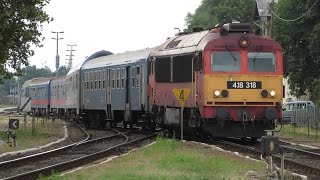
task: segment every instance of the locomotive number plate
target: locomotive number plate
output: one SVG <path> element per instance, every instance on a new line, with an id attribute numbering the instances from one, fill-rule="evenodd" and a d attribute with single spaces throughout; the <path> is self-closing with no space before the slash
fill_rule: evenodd
<path id="1" fill-rule="evenodd" d="M 262 88 L 262 84 L 261 81 L 227 81 L 227 89 L 260 89 Z"/>

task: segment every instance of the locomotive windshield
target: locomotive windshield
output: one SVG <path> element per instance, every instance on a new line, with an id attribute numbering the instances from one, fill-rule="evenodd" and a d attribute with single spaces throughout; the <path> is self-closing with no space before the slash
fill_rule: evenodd
<path id="1" fill-rule="evenodd" d="M 230 51 L 225 51 L 227 52 L 221 51 L 223 52 L 212 52 L 211 55 L 211 70 L 217 72 L 239 72 L 240 70 L 240 65 L 241 61 L 240 56 L 240 52 Z"/>
<path id="2" fill-rule="evenodd" d="M 274 72 L 276 71 L 275 54 L 270 52 L 249 52 L 248 55 L 248 68 L 250 72 Z"/>

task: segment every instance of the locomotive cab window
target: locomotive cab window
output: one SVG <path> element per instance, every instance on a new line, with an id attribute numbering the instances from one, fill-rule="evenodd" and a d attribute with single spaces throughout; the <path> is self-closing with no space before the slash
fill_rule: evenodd
<path id="1" fill-rule="evenodd" d="M 211 70 L 215 72 L 239 72 L 240 70 L 241 59 L 240 52 L 232 51 L 228 51 L 224 52 L 212 52 L 211 55 Z"/>
<path id="2" fill-rule="evenodd" d="M 172 70 L 173 71 L 172 74 L 173 75 L 172 80 L 173 83 L 179 83 L 188 82 L 192 82 L 192 75 L 193 71 L 192 66 L 192 58 L 194 58 L 190 55 L 186 55 L 182 56 L 177 56 L 173 57 Z"/>
<path id="3" fill-rule="evenodd" d="M 159 58 L 155 59 L 154 65 L 154 69 L 155 77 L 156 82 L 163 83 L 172 81 L 171 80 L 171 72 L 170 74 L 171 68 L 171 58 L 169 57 L 165 57 L 167 58 Z"/>
<path id="4" fill-rule="evenodd" d="M 249 52 L 248 55 L 248 68 L 250 72 L 275 72 L 276 70 L 275 54 L 270 52 Z"/>

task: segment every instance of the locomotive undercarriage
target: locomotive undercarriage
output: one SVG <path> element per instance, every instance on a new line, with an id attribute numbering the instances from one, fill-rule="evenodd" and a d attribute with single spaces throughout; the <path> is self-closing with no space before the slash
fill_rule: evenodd
<path id="1" fill-rule="evenodd" d="M 259 138 L 265 135 L 265 130 L 267 130 L 274 129 L 275 125 L 274 121 L 265 119 L 256 120 L 252 121 L 243 121 L 237 122 L 239 121 L 225 120 L 220 120 L 216 118 L 211 118 L 213 119 L 204 119 L 202 120 L 201 131 L 214 137 L 236 137 L 243 138 L 248 137 L 255 138 Z"/>
<path id="2" fill-rule="evenodd" d="M 167 136 L 171 137 L 174 135 L 179 138 L 181 126 L 180 125 L 180 113 L 181 109 L 180 108 L 176 108 L 164 107 L 153 106 L 152 109 L 152 121 L 154 121 L 163 131 Z M 202 136 L 203 134 L 201 131 L 201 117 L 198 109 L 192 108 L 184 108 L 183 113 L 183 119 L 184 133 L 188 135 L 195 136 Z"/>
<path id="3" fill-rule="evenodd" d="M 216 117 L 212 118 L 201 118 L 199 109 L 193 108 L 184 108 L 183 115 L 183 120 L 184 134 L 192 136 L 201 136 L 224 137 L 236 137 L 243 138 L 250 137 L 253 139 L 259 138 L 265 134 L 265 130 L 275 129 L 275 120 L 269 120 L 265 118 L 258 118 L 252 121 L 248 121 L 246 117 L 241 121 L 235 121 L 231 119 L 222 120 Z M 180 108 L 156 107 L 155 105 L 152 109 L 153 119 L 156 123 L 161 125 L 161 127 L 168 136 L 171 136 L 176 133 L 176 137 L 180 135 Z"/>

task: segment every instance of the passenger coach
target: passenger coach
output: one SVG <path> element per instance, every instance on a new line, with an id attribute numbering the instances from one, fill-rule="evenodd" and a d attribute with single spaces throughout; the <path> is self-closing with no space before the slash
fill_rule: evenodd
<path id="1" fill-rule="evenodd" d="M 80 112 L 83 107 L 80 106 L 82 102 L 82 92 L 80 86 L 82 81 L 80 76 L 82 68 L 83 65 L 91 60 L 99 57 L 111 55 L 112 53 L 108 51 L 102 50 L 93 54 L 86 58 L 71 69 L 66 76 L 66 106 L 66 111 L 68 116 L 73 119 L 78 119 L 80 114 Z"/>
<path id="2" fill-rule="evenodd" d="M 142 50 L 127 52 L 96 58 L 84 64 L 82 68 L 82 75 L 83 79 L 82 84 L 83 91 L 82 103 L 83 111 L 85 115 L 84 120 L 88 126 L 104 126 L 108 121 L 113 125 L 122 121 L 124 126 L 137 124 L 142 113 L 146 113 L 148 110 L 147 90 L 148 86 L 148 60 L 150 52 L 154 49 L 148 48 Z"/>

